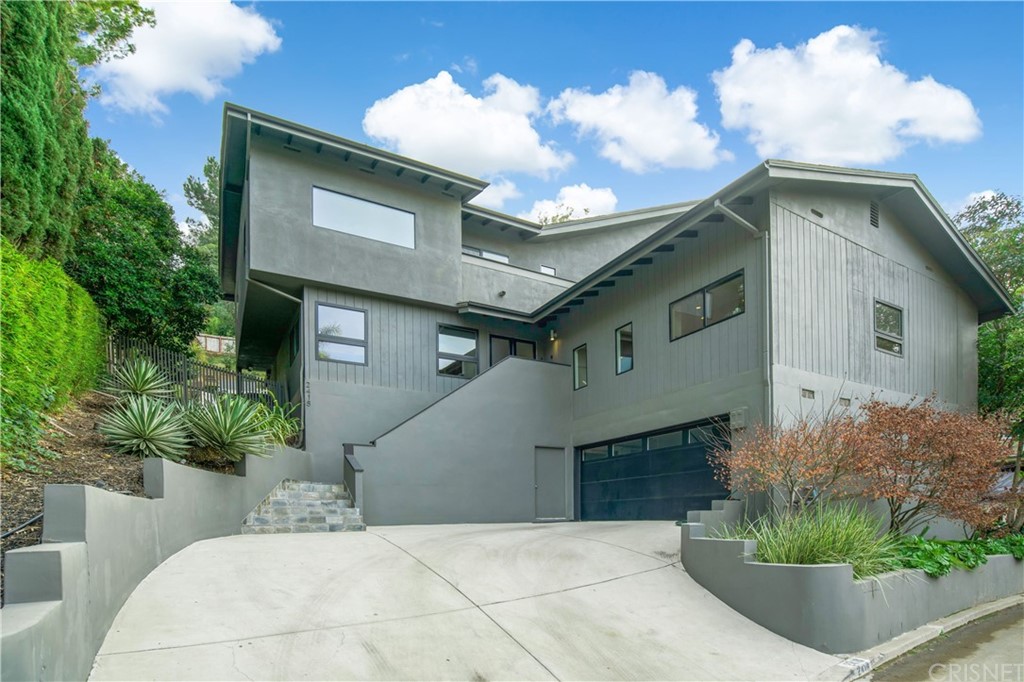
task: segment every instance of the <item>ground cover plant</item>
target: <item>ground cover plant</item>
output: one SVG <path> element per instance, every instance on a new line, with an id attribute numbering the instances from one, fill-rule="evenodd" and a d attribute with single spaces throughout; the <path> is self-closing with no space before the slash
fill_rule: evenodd
<path id="1" fill-rule="evenodd" d="M 937 577 L 946 575 L 954 568 L 971 570 L 987 562 L 987 556 L 1011 554 L 1016 560 L 1024 560 L 1024 535 L 1016 533 L 999 538 L 986 538 L 957 541 L 948 541 L 928 539 L 922 536 L 903 536 L 897 542 L 897 555 L 900 566 L 904 568 L 922 569 L 928 576 Z"/>

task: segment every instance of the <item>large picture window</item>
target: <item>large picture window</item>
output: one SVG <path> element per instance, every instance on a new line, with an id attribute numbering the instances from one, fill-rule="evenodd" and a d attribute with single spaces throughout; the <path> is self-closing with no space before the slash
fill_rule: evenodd
<path id="1" fill-rule="evenodd" d="M 743 313 L 745 309 L 745 286 L 744 273 L 742 270 L 675 301 L 670 304 L 670 340 L 673 341 Z"/>
<path id="2" fill-rule="evenodd" d="M 312 207 L 313 226 L 332 230 L 408 248 L 415 248 L 415 215 L 409 212 L 313 186 Z"/>
<path id="3" fill-rule="evenodd" d="M 875 348 L 879 350 L 902 357 L 904 348 L 903 309 L 875 300 L 874 305 Z"/>
<path id="4" fill-rule="evenodd" d="M 587 348 L 585 344 L 574 349 L 573 354 L 573 365 L 574 389 L 579 389 L 588 385 L 588 373 Z"/>
<path id="5" fill-rule="evenodd" d="M 478 335 L 474 330 L 445 325 L 438 325 L 438 346 L 437 363 L 439 375 L 452 377 L 471 378 L 477 375 L 479 371 Z"/>
<path id="6" fill-rule="evenodd" d="M 317 357 L 320 360 L 363 365 L 367 365 L 367 313 L 363 310 L 323 303 L 316 303 Z"/>

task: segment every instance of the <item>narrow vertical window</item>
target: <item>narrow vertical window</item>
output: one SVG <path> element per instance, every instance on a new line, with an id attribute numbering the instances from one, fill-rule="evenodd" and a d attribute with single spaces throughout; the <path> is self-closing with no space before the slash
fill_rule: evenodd
<path id="1" fill-rule="evenodd" d="M 628 323 L 615 330 L 616 362 L 616 374 L 621 374 L 630 371 L 633 367 L 633 336 L 632 323 Z"/>
<path id="2" fill-rule="evenodd" d="M 874 315 L 875 347 L 879 350 L 902 357 L 904 344 L 903 309 L 876 300 L 874 304 Z"/>
<path id="3" fill-rule="evenodd" d="M 574 389 L 579 389 L 588 385 L 588 373 L 587 348 L 585 344 L 574 349 L 573 354 L 573 365 Z"/>

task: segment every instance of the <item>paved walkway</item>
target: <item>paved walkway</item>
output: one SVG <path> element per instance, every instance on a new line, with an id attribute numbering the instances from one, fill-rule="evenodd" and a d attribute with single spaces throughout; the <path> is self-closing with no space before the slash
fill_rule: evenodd
<path id="1" fill-rule="evenodd" d="M 142 582 L 116 618 L 97 658 L 91 680 L 251 679 L 656 680 L 805 680 L 814 678 L 840 660 L 783 639 L 735 613 L 690 579 L 678 564 L 679 530 L 670 522 L 595 523 L 375 527 L 364 533 L 238 536 L 196 543 L 168 560 Z"/>

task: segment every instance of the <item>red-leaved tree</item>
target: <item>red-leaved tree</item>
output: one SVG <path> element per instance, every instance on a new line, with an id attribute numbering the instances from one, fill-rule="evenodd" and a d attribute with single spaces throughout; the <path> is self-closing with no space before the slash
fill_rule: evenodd
<path id="1" fill-rule="evenodd" d="M 818 499 L 842 494 L 848 486 L 860 449 L 857 422 L 848 414 L 831 408 L 823 414 L 805 416 L 772 425 L 758 425 L 712 450 L 709 460 L 716 472 L 716 477 L 734 492 L 751 493 L 768 493 L 776 515 L 797 512 Z"/>
<path id="2" fill-rule="evenodd" d="M 914 404 L 893 404 L 873 399 L 862 406 L 863 419 L 859 422 L 861 451 L 857 459 L 856 471 L 864 496 L 877 500 L 885 500 L 889 509 L 891 532 L 899 533 L 940 516 L 961 521 L 976 528 L 990 527 L 1003 511 L 992 495 L 1000 476 L 1000 464 L 1013 455 L 1011 444 L 1004 436 L 1007 426 L 1001 417 L 940 410 L 930 398 Z"/>

